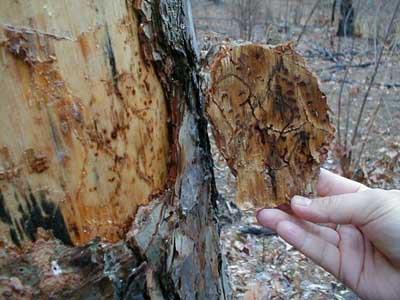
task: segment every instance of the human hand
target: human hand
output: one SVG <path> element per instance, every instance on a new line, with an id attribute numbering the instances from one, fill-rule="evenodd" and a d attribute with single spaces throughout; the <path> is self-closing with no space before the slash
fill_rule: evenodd
<path id="1" fill-rule="evenodd" d="M 291 210 L 290 214 L 278 209 L 264 209 L 258 212 L 257 217 L 260 224 L 274 230 L 285 240 L 332 274 L 353 290 L 363 299 L 400 299 L 400 191 L 388 191 L 377 189 L 370 189 L 361 184 L 339 176 L 325 170 L 321 170 L 317 191 L 321 198 L 310 199 L 296 196 L 291 200 Z"/>

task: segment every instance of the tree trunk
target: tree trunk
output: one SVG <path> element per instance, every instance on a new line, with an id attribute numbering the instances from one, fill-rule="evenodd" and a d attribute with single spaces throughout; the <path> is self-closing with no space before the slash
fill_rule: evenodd
<path id="1" fill-rule="evenodd" d="M 198 60 L 188 0 L 139 0 L 134 3 L 130 0 L 56 1 L 34 0 L 28 2 L 5 0 L 0 7 L 0 88 L 2 92 L 0 116 L 0 231 L 3 238 L 0 251 L 0 294 L 11 299 L 206 299 L 228 298 L 216 225 L 214 220 L 216 193 L 205 120 L 200 105 L 203 96 L 198 86 Z"/>
<path id="2" fill-rule="evenodd" d="M 355 15 L 352 0 L 342 0 L 340 3 L 340 13 L 339 26 L 337 34 L 338 36 L 342 37 L 346 36 L 347 37 L 352 37 L 354 34 L 354 25 Z"/>

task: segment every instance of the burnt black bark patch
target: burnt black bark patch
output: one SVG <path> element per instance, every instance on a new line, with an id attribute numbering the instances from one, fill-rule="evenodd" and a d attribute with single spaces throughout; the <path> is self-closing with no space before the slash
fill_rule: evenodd
<path id="1" fill-rule="evenodd" d="M 9 230 L 11 239 L 13 242 L 17 247 L 21 247 L 21 243 L 19 239 L 16 231 L 14 230 L 16 229 L 10 228 Z"/>
<path id="2" fill-rule="evenodd" d="M 74 255 L 71 255 L 70 265 L 76 268 L 80 268 L 82 269 L 89 266 L 93 268 L 96 266 L 92 258 L 92 253 L 91 253 L 87 251 L 83 251 L 83 248 L 78 248 L 79 250 L 80 251 L 75 254 L 74 252 Z"/>
<path id="3" fill-rule="evenodd" d="M 107 26 L 106 33 L 107 37 L 105 46 L 106 52 L 106 54 L 108 58 L 108 64 L 109 62 L 112 78 L 112 82 L 114 90 L 115 93 L 118 98 L 121 99 L 123 98 L 118 86 L 118 80 L 119 76 L 116 64 L 116 61 L 114 53 L 112 46 L 112 43 L 110 35 Z"/>
<path id="4" fill-rule="evenodd" d="M 30 240 L 35 241 L 37 230 L 40 227 L 47 230 L 51 230 L 56 238 L 60 240 L 67 245 L 73 245 L 69 235 L 65 221 L 59 208 L 53 203 L 47 199 L 47 195 L 45 191 L 40 191 L 36 197 L 30 189 L 29 195 L 25 200 L 27 209 L 24 209 L 20 204 L 19 209 L 22 215 L 19 222 L 24 232 Z"/>
<path id="5" fill-rule="evenodd" d="M 150 299 L 149 295 L 147 294 L 146 279 L 146 273 L 143 271 L 140 272 L 132 274 L 128 277 L 128 281 L 125 285 L 124 293 L 120 294 L 121 299 L 134 300 L 146 300 Z"/>
<path id="6" fill-rule="evenodd" d="M 117 72 L 115 56 L 113 51 L 111 39 L 109 34 L 107 30 L 107 38 L 106 43 L 107 55 L 109 60 L 109 64 L 110 66 L 113 79 L 113 82 L 116 82 L 115 81 L 118 76 L 118 72 Z"/>
<path id="7" fill-rule="evenodd" d="M 9 212 L 5 205 L 5 200 L 3 195 L 0 191 L 0 220 L 5 223 L 10 225 L 12 224 L 12 220 Z"/>

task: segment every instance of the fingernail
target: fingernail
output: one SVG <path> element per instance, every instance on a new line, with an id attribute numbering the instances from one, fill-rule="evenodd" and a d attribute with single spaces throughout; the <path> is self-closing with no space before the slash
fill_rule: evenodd
<path id="1" fill-rule="evenodd" d="M 294 205 L 301 206 L 308 206 L 310 205 L 312 201 L 311 199 L 299 196 L 295 196 L 292 200 L 292 204 Z"/>
<path id="2" fill-rule="evenodd" d="M 258 223 L 265 227 L 275 230 L 276 222 L 276 211 L 275 211 L 272 209 L 261 209 L 257 214 L 257 219 Z"/>
<path id="3" fill-rule="evenodd" d="M 257 212 L 256 217 L 257 221 L 262 225 L 265 226 L 266 222 L 267 221 L 269 217 L 268 216 L 268 210 L 266 209 L 262 209 Z"/>
<path id="4" fill-rule="evenodd" d="M 256 212 L 256 218 L 258 221 L 259 218 L 260 212 L 261 214 L 264 209 L 262 208 L 263 209 L 258 209 Z"/>

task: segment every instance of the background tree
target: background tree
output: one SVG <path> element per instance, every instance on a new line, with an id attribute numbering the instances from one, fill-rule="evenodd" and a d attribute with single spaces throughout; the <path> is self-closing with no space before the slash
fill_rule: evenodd
<path id="1" fill-rule="evenodd" d="M 341 37 L 346 36 L 353 36 L 354 34 L 355 13 L 352 0 L 341 0 L 340 3 L 340 14 L 339 25 L 337 35 Z"/>
<path id="2" fill-rule="evenodd" d="M 264 20 L 263 21 L 264 6 L 265 2 L 261 0 L 232 0 L 230 4 L 230 13 L 233 20 L 238 25 L 240 38 L 242 39 L 251 41 L 254 37 L 255 29 L 257 25 L 261 24 Z"/>

